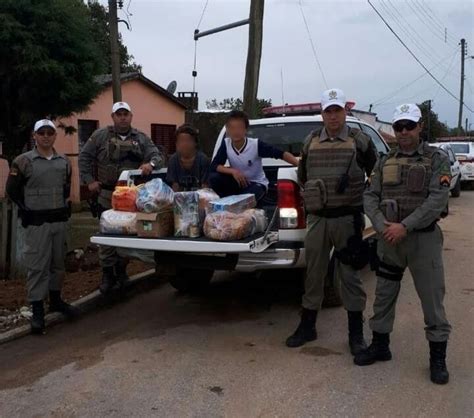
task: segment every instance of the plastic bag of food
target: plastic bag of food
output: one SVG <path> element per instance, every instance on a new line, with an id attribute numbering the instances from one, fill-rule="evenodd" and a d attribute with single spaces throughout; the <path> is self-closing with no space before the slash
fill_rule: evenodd
<path id="1" fill-rule="evenodd" d="M 235 195 L 229 196 L 216 200 L 209 202 L 209 213 L 220 211 L 224 211 L 236 213 L 243 213 L 245 210 L 253 208 L 256 206 L 256 200 L 254 194 L 243 194 L 239 195 Z"/>
<path id="2" fill-rule="evenodd" d="M 268 219 L 264 210 L 260 209 L 250 209 L 244 212 L 244 216 L 250 216 L 252 220 L 251 235 L 256 233 L 260 233 L 265 231 L 268 225 Z"/>
<path id="3" fill-rule="evenodd" d="M 101 216 L 100 223 L 100 232 L 104 234 L 131 235 L 137 235 L 137 212 L 131 212 L 117 211 L 112 209 L 103 212 Z"/>
<path id="4" fill-rule="evenodd" d="M 172 208 L 174 199 L 174 192 L 169 186 L 160 179 L 156 178 L 146 183 L 138 189 L 136 203 L 136 205 L 139 211 L 149 213 L 158 212 Z"/>
<path id="5" fill-rule="evenodd" d="M 197 192 L 179 192 L 174 194 L 174 214 L 175 236 L 180 237 L 188 237 L 195 238 L 201 236 L 201 225 L 199 213 L 199 197 Z"/>
<path id="6" fill-rule="evenodd" d="M 118 211 L 135 212 L 137 211 L 136 203 L 137 193 L 137 188 L 134 186 L 129 187 L 125 186 L 117 186 L 112 194 L 112 205 L 113 209 Z"/>
<path id="7" fill-rule="evenodd" d="M 209 210 L 209 206 L 211 201 L 215 201 L 219 199 L 219 195 L 211 189 L 198 189 L 197 192 L 199 200 L 199 213 L 201 226 L 204 224 L 205 218 Z"/>

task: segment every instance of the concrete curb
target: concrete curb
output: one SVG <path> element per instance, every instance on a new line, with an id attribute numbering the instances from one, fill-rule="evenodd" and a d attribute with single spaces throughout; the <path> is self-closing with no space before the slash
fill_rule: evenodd
<path id="1" fill-rule="evenodd" d="M 99 305 L 100 302 L 104 301 L 104 296 L 97 290 L 72 303 L 71 304 L 81 310 L 81 315 Z M 0 334 L 0 345 L 8 342 L 31 334 L 30 324 L 9 330 Z M 130 280 L 126 284 L 125 288 L 129 289 L 147 280 L 155 274 L 155 269 L 151 269 L 141 273 L 140 273 L 130 277 Z M 58 323 L 65 322 L 66 318 L 60 313 L 52 313 L 45 316 L 46 326 L 49 327 Z"/>

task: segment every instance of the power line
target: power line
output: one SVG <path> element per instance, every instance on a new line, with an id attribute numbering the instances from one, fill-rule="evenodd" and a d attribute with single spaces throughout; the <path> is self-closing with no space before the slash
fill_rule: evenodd
<path id="1" fill-rule="evenodd" d="M 196 29 L 199 29 L 205 14 L 209 1 L 210 0 L 206 0 L 205 4 L 203 8 L 201 16 L 199 22 L 196 27 Z"/>
<path id="2" fill-rule="evenodd" d="M 302 0 L 299 0 L 299 5 L 301 12 L 302 16 L 306 29 L 309 39 L 313 53 L 315 59 L 324 82 L 324 83 L 327 89 L 328 87 L 329 89 L 328 84 L 318 57 L 314 43 L 311 34 L 306 18 L 302 4 Z"/>
<path id="3" fill-rule="evenodd" d="M 401 91 L 414 84 L 419 80 L 429 74 L 425 71 L 424 73 L 405 85 L 386 95 L 382 97 L 382 98 L 372 102 L 373 107 L 378 106 L 379 106 L 384 103 L 385 103 L 386 100 L 395 96 Z M 430 69 L 430 71 L 434 70 L 438 65 L 447 60 L 450 58 L 454 58 L 457 54 L 458 50 L 456 49 L 453 54 L 451 54 L 443 59 Z"/>
<path id="4" fill-rule="evenodd" d="M 369 4 L 374 10 L 384 23 L 394 35 L 398 40 L 430 76 L 438 84 L 451 96 L 457 101 L 460 100 L 440 82 L 430 71 L 418 58 L 410 49 L 394 30 L 392 28 L 375 7 L 369 0 L 367 0 Z M 470 112 L 474 111 L 464 103 L 463 104 Z"/>
<path id="5" fill-rule="evenodd" d="M 420 7 L 425 10 L 428 15 L 434 23 L 439 25 L 439 26 L 444 29 L 448 29 L 444 23 L 441 19 L 437 17 L 437 15 L 429 5 L 424 0 L 420 0 Z M 448 32 L 447 36 L 453 39 L 453 41 L 457 41 L 457 37 L 450 35 Z M 415 0 L 416 3 L 419 0 Z"/>
<path id="6" fill-rule="evenodd" d="M 455 59 L 457 55 L 457 49 L 456 52 L 453 56 L 453 58 L 450 64 L 448 69 L 444 75 L 441 79 L 441 81 L 445 81 L 444 80 L 447 76 L 451 70 L 455 62 Z M 441 88 L 439 86 L 438 89 L 432 99 L 434 100 L 438 95 L 440 91 Z"/>

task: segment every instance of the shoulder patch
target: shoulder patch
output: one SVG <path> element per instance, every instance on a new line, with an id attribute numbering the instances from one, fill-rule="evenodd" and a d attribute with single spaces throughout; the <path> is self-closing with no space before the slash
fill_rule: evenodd
<path id="1" fill-rule="evenodd" d="M 440 175 L 439 182 L 440 182 L 440 186 L 445 187 L 450 187 L 451 181 L 451 176 L 449 175 Z"/>

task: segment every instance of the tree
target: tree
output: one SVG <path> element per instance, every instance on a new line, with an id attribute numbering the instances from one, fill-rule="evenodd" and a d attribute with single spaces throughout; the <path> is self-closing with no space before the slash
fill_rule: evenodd
<path id="1" fill-rule="evenodd" d="M 423 129 L 421 133 L 422 138 L 428 139 L 432 142 L 435 142 L 437 138 L 444 136 L 448 136 L 449 132 L 447 125 L 439 121 L 438 114 L 431 110 L 430 111 L 429 101 L 426 101 L 418 105 L 422 114 L 422 119 L 424 123 Z"/>
<path id="2" fill-rule="evenodd" d="M 101 88 L 93 79 L 102 71 L 102 52 L 95 38 L 88 7 L 80 0 L 1 0 L 0 5 L 0 86 L 1 93 L 0 108 L 0 135 L 4 137 L 7 155 L 14 155 L 30 137 L 31 127 L 35 120 L 45 117 L 69 116 L 72 112 L 85 110 Z"/>
<path id="3" fill-rule="evenodd" d="M 214 110 L 243 110 L 243 102 L 241 98 L 236 98 L 230 97 L 232 98 L 226 98 L 219 102 L 215 98 L 211 100 L 206 100 L 206 108 Z M 272 107 L 272 99 L 257 99 L 257 116 L 260 117 L 263 115 L 263 109 L 267 107 Z"/>
<path id="4" fill-rule="evenodd" d="M 102 62 L 102 72 L 109 74 L 111 73 L 111 62 L 110 39 L 110 34 L 108 22 L 108 12 L 106 8 L 97 2 L 90 2 L 88 6 L 89 7 L 92 23 L 92 30 L 94 39 L 99 45 L 102 52 L 101 56 Z M 121 36 L 119 36 L 119 42 L 120 62 L 121 72 L 141 72 L 142 67 L 134 62 L 134 57 L 128 53 L 127 47 L 123 44 Z"/>

